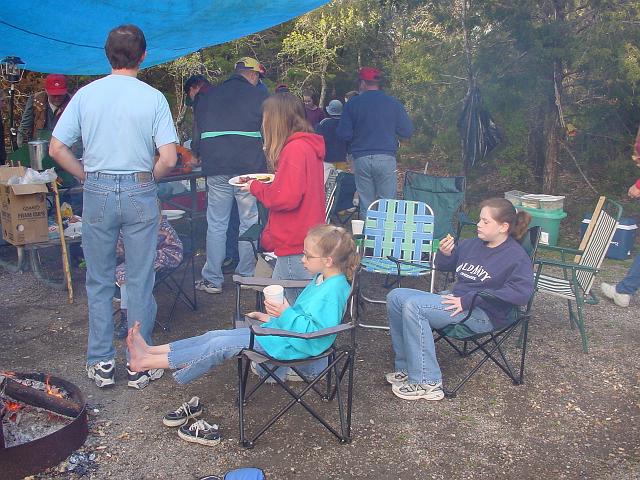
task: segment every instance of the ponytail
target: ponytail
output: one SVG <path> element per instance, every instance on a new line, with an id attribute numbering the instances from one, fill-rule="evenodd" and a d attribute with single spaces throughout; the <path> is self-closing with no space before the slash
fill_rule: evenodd
<path id="1" fill-rule="evenodd" d="M 507 223 L 509 226 L 509 235 L 519 242 L 523 239 L 527 231 L 532 218 L 530 214 L 523 211 L 517 212 L 512 203 L 503 198 L 492 198 L 482 202 L 480 208 L 489 207 L 492 211 L 492 218 L 500 223 Z"/>

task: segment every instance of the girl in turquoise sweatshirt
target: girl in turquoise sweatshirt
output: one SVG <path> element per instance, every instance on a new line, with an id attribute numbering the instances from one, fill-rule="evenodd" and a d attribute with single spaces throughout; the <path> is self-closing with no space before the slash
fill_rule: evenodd
<path id="1" fill-rule="evenodd" d="M 248 315 L 265 323 L 263 327 L 287 330 L 300 333 L 308 333 L 338 325 L 341 321 L 350 292 L 348 280 L 358 263 L 358 256 L 353 238 L 344 228 L 327 225 L 320 225 L 310 230 L 304 241 L 303 265 L 314 277 L 293 305 L 264 302 L 267 313 L 253 312 Z M 197 378 L 249 346 L 250 332 L 248 328 L 210 331 L 202 335 L 158 346 L 148 346 L 139 332 L 140 324 L 136 323 L 129 333 L 127 340 L 130 356 L 130 370 L 135 371 L 169 368 L 175 371 L 173 375 L 178 383 L 184 384 Z M 257 336 L 255 345 L 256 349 L 280 360 L 302 359 L 321 354 L 333 343 L 335 336 L 307 340 L 274 336 Z"/>

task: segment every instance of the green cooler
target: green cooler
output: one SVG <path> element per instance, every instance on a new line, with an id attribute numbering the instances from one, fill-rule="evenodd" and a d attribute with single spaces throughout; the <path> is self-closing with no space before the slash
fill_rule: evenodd
<path id="1" fill-rule="evenodd" d="M 556 246 L 558 240 L 560 223 L 568 214 L 562 210 L 550 210 L 524 207 L 520 206 L 516 210 L 526 211 L 532 216 L 532 220 L 530 226 L 541 226 L 541 232 L 540 243 L 552 246 Z"/>

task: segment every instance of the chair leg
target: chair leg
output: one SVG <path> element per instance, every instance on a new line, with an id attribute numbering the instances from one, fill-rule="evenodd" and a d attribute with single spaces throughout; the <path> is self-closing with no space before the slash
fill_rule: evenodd
<path id="1" fill-rule="evenodd" d="M 572 330 L 575 329 L 576 322 L 575 315 L 573 311 L 572 302 L 571 300 L 567 300 L 568 307 L 569 313 L 570 326 Z"/>
<path id="2" fill-rule="evenodd" d="M 583 352 L 588 354 L 588 341 L 584 319 L 583 308 L 584 304 L 584 300 L 581 293 L 579 291 L 576 297 L 576 305 L 577 315 L 576 322 L 581 336 Z"/>
<path id="3" fill-rule="evenodd" d="M 524 384 L 524 376 L 525 360 L 527 345 L 528 330 L 529 322 L 529 318 L 525 318 L 521 329 L 521 333 L 518 340 L 518 345 L 521 349 L 521 358 L 518 384 Z"/>
<path id="4" fill-rule="evenodd" d="M 250 442 L 245 439 L 244 416 L 245 401 L 246 381 L 247 376 L 244 371 L 243 364 L 243 357 L 239 356 L 238 359 L 238 401 L 240 444 L 241 445 L 246 448 L 253 448 L 253 442 Z M 245 367 L 249 368 L 248 360 Z"/>

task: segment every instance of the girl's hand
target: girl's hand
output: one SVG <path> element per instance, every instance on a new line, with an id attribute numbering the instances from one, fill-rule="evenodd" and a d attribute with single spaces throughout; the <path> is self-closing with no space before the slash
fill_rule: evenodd
<path id="1" fill-rule="evenodd" d="M 285 297 L 284 303 L 276 303 L 270 300 L 265 299 L 264 303 L 265 309 L 268 315 L 272 317 L 279 317 L 285 309 L 290 306 Z"/>
<path id="2" fill-rule="evenodd" d="M 251 318 L 253 318 L 261 322 L 265 322 L 269 321 L 270 317 L 268 314 L 261 312 L 254 311 L 247 314 L 245 315 Z"/>
<path id="3" fill-rule="evenodd" d="M 453 311 L 450 316 L 453 317 L 463 311 L 461 303 L 461 297 L 457 297 L 450 294 L 441 296 L 444 300 L 441 303 L 449 306 L 444 309 L 448 311 Z"/>
<path id="4" fill-rule="evenodd" d="M 441 241 L 439 247 L 439 252 L 446 256 L 451 256 L 453 250 L 455 246 L 455 241 L 453 237 L 449 234 L 442 240 Z"/>
<path id="5" fill-rule="evenodd" d="M 635 186 L 635 184 L 631 186 L 628 191 L 628 196 L 632 198 L 640 198 L 640 189 Z"/>
<path id="6" fill-rule="evenodd" d="M 254 180 L 252 179 L 248 181 L 240 186 L 240 190 L 251 193 L 250 192 L 250 187 Z"/>

